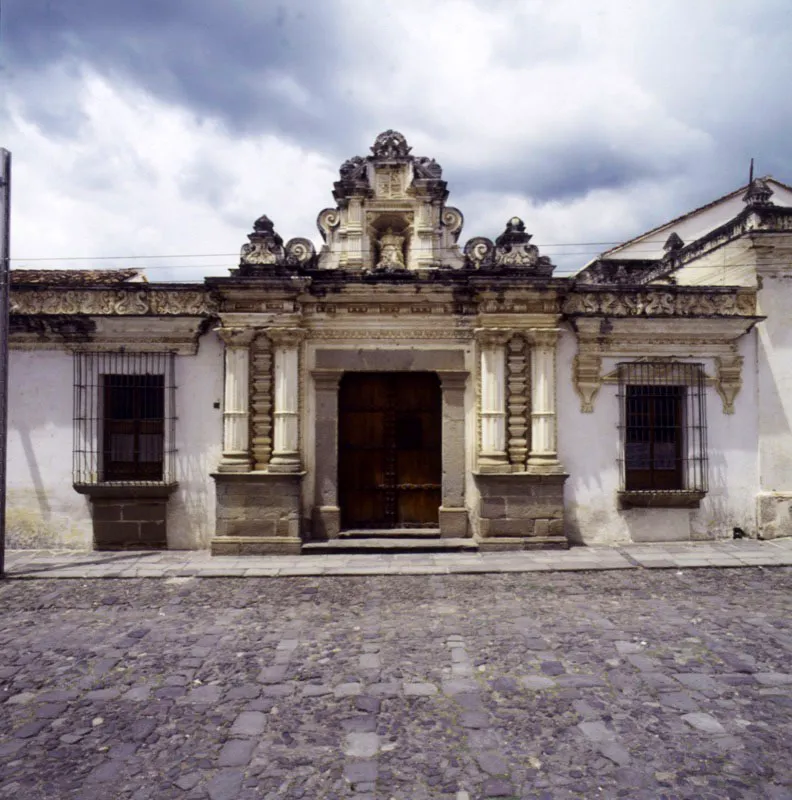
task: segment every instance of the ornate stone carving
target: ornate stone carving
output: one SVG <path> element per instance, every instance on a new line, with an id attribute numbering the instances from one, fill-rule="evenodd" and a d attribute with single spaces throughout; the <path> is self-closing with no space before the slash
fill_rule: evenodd
<path id="1" fill-rule="evenodd" d="M 411 149 L 407 144 L 405 137 L 399 132 L 389 129 L 379 134 L 371 148 L 374 158 L 381 160 L 391 160 L 406 159 L 409 155 Z"/>
<path id="2" fill-rule="evenodd" d="M 320 212 L 317 218 L 317 227 L 324 240 L 326 241 L 334 228 L 338 227 L 341 217 L 339 210 L 337 209 L 326 208 Z"/>
<path id="3" fill-rule="evenodd" d="M 380 237 L 378 245 L 380 254 L 376 269 L 381 270 L 400 270 L 405 269 L 405 265 L 403 252 L 405 237 L 394 233 L 389 227 Z"/>
<path id="4" fill-rule="evenodd" d="M 573 363 L 573 383 L 581 401 L 581 413 L 592 413 L 594 409 L 594 400 L 602 384 L 601 370 L 602 360 L 598 355 L 584 352 L 580 352 L 575 357 Z"/>
<path id="5" fill-rule="evenodd" d="M 293 347 L 299 345 L 306 337 L 307 333 L 305 329 L 289 327 L 271 327 L 266 329 L 266 333 L 274 344 L 281 347 Z"/>
<path id="6" fill-rule="evenodd" d="M 348 181 L 367 180 L 367 160 L 359 156 L 354 156 L 344 162 L 340 168 L 340 175 L 342 180 Z"/>
<path id="7" fill-rule="evenodd" d="M 765 180 L 758 178 L 752 181 L 742 198 L 743 202 L 750 207 L 756 207 L 769 206 L 773 205 L 771 198 L 774 193 Z"/>
<path id="8" fill-rule="evenodd" d="M 413 167 L 415 172 L 415 176 L 420 179 L 437 180 L 442 177 L 442 168 L 433 158 L 423 157 L 416 157 L 413 163 Z"/>
<path id="9" fill-rule="evenodd" d="M 527 414 L 528 406 L 527 351 L 526 342 L 522 336 L 515 335 L 508 341 L 507 362 L 507 448 L 510 462 L 516 471 L 524 471 L 528 452 L 528 423 Z"/>
<path id="10" fill-rule="evenodd" d="M 464 247 L 464 254 L 467 266 L 474 269 L 480 269 L 490 266 L 493 262 L 493 258 L 495 246 L 491 240 L 485 237 L 475 237 L 468 240 Z"/>
<path id="11" fill-rule="evenodd" d="M 273 363 L 270 339 L 261 332 L 253 341 L 251 348 L 251 449 L 255 470 L 266 470 L 272 454 L 273 434 L 272 409 Z"/>
<path id="12" fill-rule="evenodd" d="M 81 290 L 53 288 L 45 290 L 12 290 L 10 298 L 10 313 L 24 315 L 44 314 L 49 315 L 104 315 L 127 316 L 162 315 L 210 315 L 217 311 L 216 301 L 207 292 L 199 290 L 181 291 L 170 289 L 140 289 L 138 284 L 135 289 L 131 287 L 117 290 Z"/>
<path id="13" fill-rule="evenodd" d="M 756 295 L 754 291 L 741 289 L 728 293 L 713 293 L 706 290 L 685 293 L 643 289 L 639 291 L 611 292 L 575 292 L 568 295 L 563 304 L 563 314 L 599 314 L 618 317 L 641 316 L 752 316 L 756 314 Z"/>
<path id="14" fill-rule="evenodd" d="M 253 233 L 248 235 L 249 243 L 242 245 L 240 260 L 240 265 L 261 266 L 275 266 L 285 263 L 285 253 L 282 238 L 275 232 L 273 222 L 264 214 L 255 221 Z"/>
<path id="15" fill-rule="evenodd" d="M 289 266 L 306 266 L 312 263 L 316 254 L 314 245 L 309 239 L 301 238 L 291 238 L 285 246 L 286 262 Z"/>
<path id="16" fill-rule="evenodd" d="M 511 330 L 507 329 L 489 328 L 478 328 L 474 330 L 475 339 L 481 347 L 503 347 L 515 333 Z"/>
<path id="17" fill-rule="evenodd" d="M 453 207 L 446 207 L 443 211 L 441 217 L 442 224 L 453 237 L 456 242 L 462 229 L 464 220 L 462 213 L 457 209 Z"/>
<path id="18" fill-rule="evenodd" d="M 217 327 L 214 330 L 224 343 L 227 348 L 244 348 L 249 346 L 256 334 L 256 330 L 252 328 L 236 327 Z"/>
<path id="19" fill-rule="evenodd" d="M 742 386 L 742 379 L 741 375 L 743 362 L 743 357 L 735 353 L 733 356 L 716 357 L 715 361 L 717 369 L 715 387 L 723 402 L 723 410 L 725 414 L 734 414 L 734 401 Z"/>
<path id="20" fill-rule="evenodd" d="M 526 232 L 524 223 L 519 217 L 513 217 L 507 223 L 505 231 L 495 240 L 494 264 L 498 267 L 515 267 L 535 270 L 544 274 L 551 274 L 553 267 L 548 257 L 540 257 L 538 248 L 530 243 L 532 236 Z"/>

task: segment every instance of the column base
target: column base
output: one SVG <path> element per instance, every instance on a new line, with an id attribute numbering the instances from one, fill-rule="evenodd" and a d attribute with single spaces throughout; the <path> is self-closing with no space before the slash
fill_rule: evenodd
<path id="1" fill-rule="evenodd" d="M 313 517 L 313 538 L 320 541 L 338 539 L 340 531 L 340 508 L 336 506 L 319 506 L 314 508 Z"/>
<path id="2" fill-rule="evenodd" d="M 439 510 L 439 525 L 441 538 L 465 538 L 469 536 L 468 513 L 466 508 L 446 507 L 441 506 Z"/>
<path id="3" fill-rule="evenodd" d="M 230 455 L 224 455 L 217 467 L 217 472 L 222 473 L 243 473 L 250 472 L 252 465 L 252 460 L 245 454 L 238 457 Z"/>
<path id="4" fill-rule="evenodd" d="M 564 469 L 561 463 L 555 454 L 545 456 L 545 455 L 528 454 L 529 456 L 526 467 L 528 473 L 535 474 L 553 474 L 555 475 L 564 474 Z"/>
<path id="5" fill-rule="evenodd" d="M 299 453 L 289 453 L 282 453 L 274 454 L 270 460 L 268 471 L 272 473 L 287 474 L 300 473 L 302 469 Z"/>
<path id="6" fill-rule="evenodd" d="M 510 473 L 512 469 L 507 453 L 481 453 L 478 459 L 478 470 L 480 473 L 493 474 Z"/>

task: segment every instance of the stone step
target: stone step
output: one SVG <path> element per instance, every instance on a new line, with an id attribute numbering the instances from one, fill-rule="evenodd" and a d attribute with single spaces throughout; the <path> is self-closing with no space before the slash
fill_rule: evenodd
<path id="1" fill-rule="evenodd" d="M 342 538 L 321 542 L 307 542 L 302 545 L 301 553 L 314 555 L 325 554 L 410 553 L 477 552 L 478 548 L 476 540 L 469 538 L 407 538 L 391 536 L 374 536 L 366 538 Z"/>
<path id="2" fill-rule="evenodd" d="M 435 539 L 440 538 L 440 530 L 437 528 L 397 528 L 393 529 L 362 529 L 344 530 L 339 533 L 339 539 L 367 539 L 371 538 L 406 539 Z"/>

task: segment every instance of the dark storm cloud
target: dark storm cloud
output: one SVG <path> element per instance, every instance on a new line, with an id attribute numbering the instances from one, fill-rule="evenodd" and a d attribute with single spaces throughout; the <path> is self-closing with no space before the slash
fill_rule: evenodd
<path id="1" fill-rule="evenodd" d="M 272 132 L 307 143 L 329 142 L 353 123 L 350 113 L 339 113 L 342 100 L 333 94 L 333 74 L 346 49 L 339 44 L 343 36 L 330 2 L 307 0 L 53 0 L 10 0 L 4 7 L 5 73 L 9 81 L 22 84 L 33 74 L 41 74 L 53 66 L 84 63 L 113 78 L 121 78 L 166 101 L 179 103 L 195 112 L 220 117 L 231 130 L 250 132 Z M 60 126 L 74 123 L 65 109 L 53 114 L 50 98 L 39 93 L 37 98 L 26 97 L 26 110 L 44 127 L 56 133 Z"/>

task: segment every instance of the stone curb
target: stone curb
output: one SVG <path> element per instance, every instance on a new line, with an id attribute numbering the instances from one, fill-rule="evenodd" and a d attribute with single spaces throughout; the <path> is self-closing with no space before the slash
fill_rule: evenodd
<path id="1" fill-rule="evenodd" d="M 60 551 L 6 551 L 6 578 L 17 580 L 68 578 L 74 579 L 177 578 L 261 578 L 411 575 L 454 575 L 652 569 L 678 570 L 707 568 L 792 567 L 792 539 L 780 539 L 767 542 L 748 540 L 744 542 L 668 543 L 653 545 L 628 545 L 614 548 L 598 547 L 577 547 L 567 551 L 527 551 L 515 553 L 391 554 L 308 556 L 210 556 L 204 551 L 170 551 L 111 553 Z"/>

